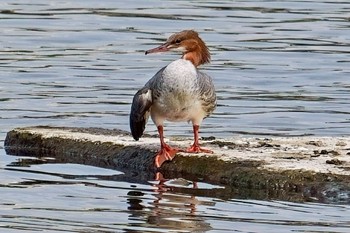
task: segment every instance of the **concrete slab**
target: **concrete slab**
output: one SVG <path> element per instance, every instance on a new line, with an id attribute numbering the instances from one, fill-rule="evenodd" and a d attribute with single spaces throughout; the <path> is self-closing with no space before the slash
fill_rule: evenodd
<path id="1" fill-rule="evenodd" d="M 224 139 L 217 139 L 213 137 L 202 139 L 201 144 L 205 147 L 213 150 L 215 154 L 198 154 L 178 153 L 173 161 L 165 163 L 159 171 L 167 178 L 181 177 L 193 180 L 204 180 L 210 183 L 235 187 L 273 190 L 282 189 L 297 192 L 302 189 L 314 187 L 326 187 L 331 181 L 349 185 L 350 167 L 350 137 L 306 137 L 277 137 L 257 138 L 239 137 Z M 123 170 L 146 171 L 150 174 L 157 172 L 153 163 L 154 157 L 159 147 L 159 139 L 155 136 L 146 136 L 135 142 L 127 131 L 94 128 L 77 128 L 38 126 L 36 127 L 16 128 L 8 133 L 5 142 L 5 149 L 8 154 L 24 156 L 53 157 L 60 161 L 105 167 Z M 185 149 L 192 144 L 192 139 L 173 137 L 166 140 L 171 144 Z"/>

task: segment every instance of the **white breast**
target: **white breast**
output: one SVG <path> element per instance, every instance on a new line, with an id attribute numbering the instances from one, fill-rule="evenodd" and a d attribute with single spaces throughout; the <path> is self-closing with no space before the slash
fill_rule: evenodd
<path id="1" fill-rule="evenodd" d="M 178 59 L 168 65 L 163 72 L 163 80 L 165 85 L 169 87 L 172 87 L 180 89 L 182 88 L 185 89 L 189 87 L 188 85 L 192 86 L 196 85 L 197 73 L 197 71 L 194 65 L 190 61 L 182 59 Z"/>
<path id="2" fill-rule="evenodd" d="M 151 115 L 156 124 L 160 124 L 163 120 L 176 121 L 193 121 L 198 118 L 202 119 L 205 115 L 199 100 L 197 82 L 197 71 L 194 65 L 189 60 L 179 59 L 169 64 L 164 70 L 162 74 L 162 89 L 159 97 L 152 107 Z"/>

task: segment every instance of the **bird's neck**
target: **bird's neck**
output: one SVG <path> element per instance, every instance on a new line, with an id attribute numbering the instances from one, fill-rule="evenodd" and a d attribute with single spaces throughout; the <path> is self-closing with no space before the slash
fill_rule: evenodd
<path id="1" fill-rule="evenodd" d="M 182 57 L 183 59 L 191 61 L 194 66 L 197 67 L 202 64 L 209 63 L 210 61 L 210 54 L 208 49 L 204 43 L 204 42 L 200 40 L 196 43 L 193 44 L 191 49 L 184 53 Z"/>
<path id="2" fill-rule="evenodd" d="M 188 53 L 187 53 L 183 55 L 183 59 L 191 61 L 194 66 L 197 67 L 202 64 L 204 63 L 202 63 L 202 59 L 200 55 L 201 54 L 198 54 L 194 52 L 190 52 Z"/>

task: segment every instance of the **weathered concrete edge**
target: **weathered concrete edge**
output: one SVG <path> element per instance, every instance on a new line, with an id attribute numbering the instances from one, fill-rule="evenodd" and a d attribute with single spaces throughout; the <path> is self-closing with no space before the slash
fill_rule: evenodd
<path id="1" fill-rule="evenodd" d="M 60 161 L 92 165 L 101 167 L 130 169 L 136 171 L 140 170 L 154 172 L 153 159 L 158 146 L 158 139 L 153 137 L 145 137 L 147 142 L 139 143 L 133 141 L 128 133 L 123 131 L 91 128 L 80 128 L 46 127 L 38 127 L 16 128 L 8 133 L 5 142 L 5 149 L 8 154 L 24 156 L 49 157 L 54 157 Z M 166 178 L 181 177 L 192 179 L 202 179 L 208 182 L 245 188 L 264 189 L 286 189 L 290 191 L 296 191 L 303 187 L 325 182 L 348 182 L 349 176 L 344 173 L 320 172 L 304 169 L 272 169 L 265 165 L 266 160 L 260 160 L 247 156 L 247 159 L 240 157 L 228 159 L 220 159 L 216 156 L 192 155 L 179 153 L 172 162 L 163 165 L 160 171 Z M 214 151 L 220 153 L 229 153 L 231 145 L 238 146 L 234 142 L 230 141 L 213 140 L 204 144 L 214 147 Z M 248 154 L 253 148 L 232 148 L 232 150 L 240 150 Z M 77 133 L 84 136 L 78 137 L 69 137 Z M 271 150 L 272 144 L 262 149 Z M 176 141 L 176 144 L 182 144 L 186 141 Z M 308 141 L 316 141 L 313 137 Z M 96 140 L 90 139 L 96 136 Z M 346 143 L 350 140 L 346 137 Z"/>

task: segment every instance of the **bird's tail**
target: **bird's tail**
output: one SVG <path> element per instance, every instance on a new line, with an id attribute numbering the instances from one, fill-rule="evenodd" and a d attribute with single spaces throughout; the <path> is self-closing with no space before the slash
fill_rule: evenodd
<path id="1" fill-rule="evenodd" d="M 150 114 L 150 108 L 152 104 L 152 92 L 149 88 L 145 87 L 141 89 L 135 94 L 131 108 L 130 117 L 129 121 L 130 125 L 131 133 L 134 139 L 137 140 L 142 136 L 147 122 Z"/>

